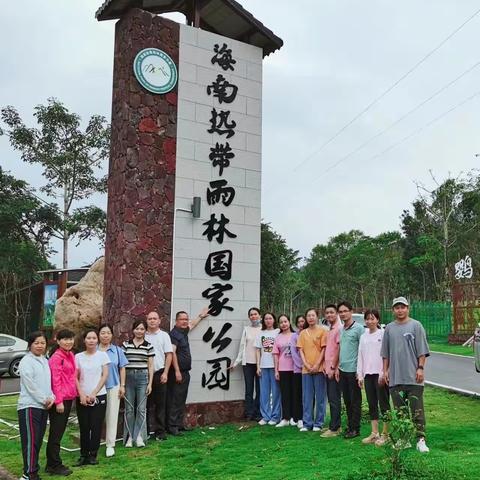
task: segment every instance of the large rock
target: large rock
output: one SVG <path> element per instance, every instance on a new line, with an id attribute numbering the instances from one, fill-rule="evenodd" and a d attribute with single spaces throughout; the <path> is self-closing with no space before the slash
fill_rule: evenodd
<path id="1" fill-rule="evenodd" d="M 83 278 L 79 283 L 67 289 L 62 297 L 57 300 L 55 311 L 55 330 L 67 328 L 77 333 L 79 333 L 90 327 L 98 327 L 102 321 L 103 309 L 104 258 L 102 257 L 93 264 Z"/>

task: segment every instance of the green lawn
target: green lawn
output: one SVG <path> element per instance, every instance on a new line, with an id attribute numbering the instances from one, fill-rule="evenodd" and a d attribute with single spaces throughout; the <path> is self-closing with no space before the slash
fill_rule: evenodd
<path id="1" fill-rule="evenodd" d="M 460 355 L 469 356 L 473 356 L 473 347 L 464 347 L 460 344 L 461 345 L 452 345 L 448 343 L 446 339 L 429 339 L 429 344 L 431 351 L 436 352 L 450 353 Z"/>
<path id="2" fill-rule="evenodd" d="M 167 442 L 150 444 L 144 449 L 126 449 L 118 446 L 116 456 L 106 460 L 102 447 L 99 466 L 76 469 L 71 479 L 159 480 L 164 479 L 220 479 L 303 480 L 308 479 L 349 480 L 384 479 L 387 466 L 384 451 L 373 446 L 362 446 L 359 439 L 347 441 L 341 438 L 321 439 L 317 433 L 300 433 L 293 426 L 279 429 L 246 423 L 194 430 L 181 438 L 170 438 Z M 405 478 L 447 480 L 478 478 L 480 468 L 480 443 L 479 400 L 461 396 L 432 388 L 426 388 L 426 404 L 428 441 L 431 451 L 429 455 L 420 455 L 412 449 L 408 451 L 407 462 L 412 473 Z M 12 432 L 0 425 L 0 464 L 19 477 L 21 472 L 20 447 L 18 439 L 10 440 L 4 436 Z M 10 397 L 0 397 L 0 418 L 12 417 L 12 407 L 3 408 L 2 404 L 13 403 Z M 79 454 L 63 453 L 64 460 L 67 465 L 72 465 Z M 362 428 L 362 435 L 368 435 L 369 429 L 366 423 Z M 42 478 L 52 478 L 42 472 Z M 44 454 L 40 461 L 44 465 Z M 380 472 L 374 476 L 373 471 Z"/>

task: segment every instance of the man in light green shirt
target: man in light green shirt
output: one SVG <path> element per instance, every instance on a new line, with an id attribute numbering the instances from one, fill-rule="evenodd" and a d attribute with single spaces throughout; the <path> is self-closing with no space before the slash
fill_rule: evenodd
<path id="1" fill-rule="evenodd" d="M 356 376 L 358 353 L 358 349 L 361 335 L 364 333 L 364 327 L 354 321 L 352 317 L 353 311 L 352 305 L 348 302 L 344 301 L 339 304 L 337 309 L 341 320 L 343 321 L 343 329 L 340 336 L 339 373 L 340 384 L 348 418 L 347 430 L 344 436 L 347 440 L 359 436 L 360 432 L 361 406 L 362 400 L 361 390 L 358 384 Z"/>

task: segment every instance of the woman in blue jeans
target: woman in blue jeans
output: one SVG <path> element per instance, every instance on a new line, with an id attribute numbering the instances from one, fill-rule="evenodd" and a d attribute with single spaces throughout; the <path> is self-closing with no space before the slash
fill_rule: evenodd
<path id="1" fill-rule="evenodd" d="M 262 318 L 261 325 L 261 330 L 258 334 L 255 341 L 257 364 L 257 374 L 260 379 L 260 409 L 261 419 L 259 425 L 275 425 L 281 420 L 281 409 L 279 384 L 275 377 L 275 373 L 273 353 L 273 348 L 275 340 L 279 332 L 275 315 L 271 313 L 265 313 Z"/>
<path id="2" fill-rule="evenodd" d="M 151 393 L 154 369 L 153 365 L 154 349 L 152 345 L 145 340 L 145 334 L 147 327 L 145 320 L 136 320 L 133 325 L 133 338 L 123 343 L 123 347 L 128 363 L 126 367 L 125 405 L 124 428 L 124 442 L 126 447 L 132 447 L 134 441 L 137 447 L 144 447 L 147 440 L 147 429 L 146 414 L 147 396 Z"/>
<path id="3" fill-rule="evenodd" d="M 318 325 L 318 315 L 316 309 L 310 307 L 305 315 L 307 325 L 301 332 L 297 341 L 297 345 L 303 362 L 302 375 L 303 413 L 303 426 L 300 431 L 305 432 L 311 430 L 315 432 L 321 431 L 325 419 L 326 399 L 326 382 L 324 373 L 324 357 L 327 337 L 327 333 L 322 327 Z"/>

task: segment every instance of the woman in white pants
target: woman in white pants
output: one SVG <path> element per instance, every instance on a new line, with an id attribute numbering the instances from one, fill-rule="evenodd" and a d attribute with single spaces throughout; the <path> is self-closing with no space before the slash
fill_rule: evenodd
<path id="1" fill-rule="evenodd" d="M 125 394 L 125 379 L 126 377 L 125 366 L 129 363 L 122 348 L 112 344 L 113 332 L 111 326 L 107 324 L 100 325 L 99 336 L 99 350 L 106 352 L 110 360 L 108 377 L 106 382 L 107 396 L 106 421 L 106 456 L 111 458 L 115 453 L 114 447 L 116 442 L 118 418 L 121 397 L 122 399 Z"/>

